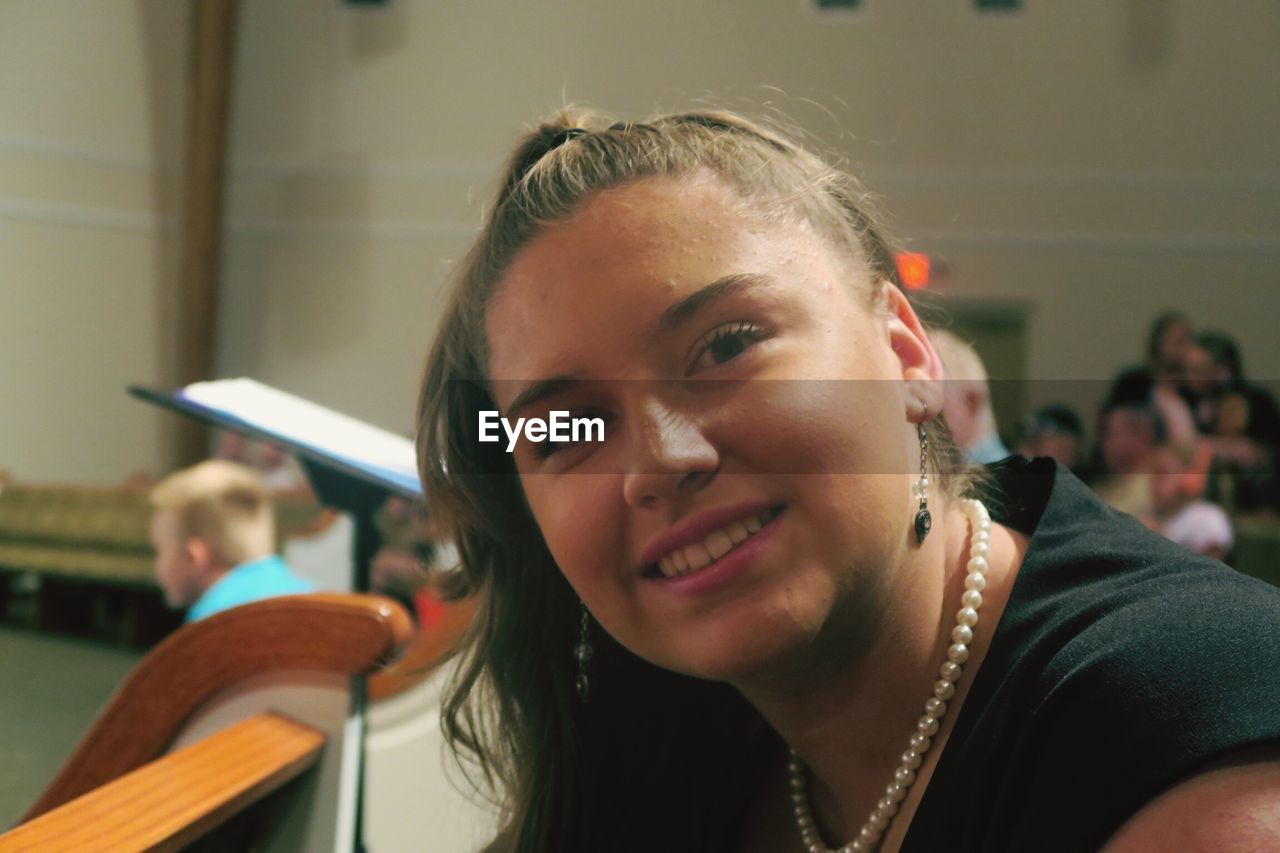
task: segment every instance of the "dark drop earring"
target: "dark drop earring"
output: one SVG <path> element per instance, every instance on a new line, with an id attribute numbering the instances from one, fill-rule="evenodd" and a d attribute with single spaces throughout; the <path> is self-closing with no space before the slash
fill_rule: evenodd
<path id="1" fill-rule="evenodd" d="M 917 427 L 920 446 L 920 476 L 915 488 L 915 495 L 919 501 L 919 507 L 914 520 L 914 527 L 918 545 L 922 544 L 931 529 L 931 516 L 927 504 L 928 487 L 929 483 L 926 465 L 928 445 L 928 438 L 922 421 Z M 927 408 L 925 414 L 927 418 Z"/>
<path id="2" fill-rule="evenodd" d="M 583 704 L 587 703 L 589 692 L 589 681 L 587 673 L 587 665 L 593 655 L 593 649 L 589 641 L 589 624 L 590 616 L 585 604 L 581 604 L 581 614 L 579 638 L 573 649 L 573 655 L 577 663 L 577 674 L 575 682 L 576 691 L 580 700 Z"/>

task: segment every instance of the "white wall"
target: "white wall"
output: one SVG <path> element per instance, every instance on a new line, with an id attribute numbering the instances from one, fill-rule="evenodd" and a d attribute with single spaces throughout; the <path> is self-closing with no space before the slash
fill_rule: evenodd
<path id="1" fill-rule="evenodd" d="M 1160 309 L 1174 305 L 1239 336 L 1253 374 L 1280 378 L 1280 340 L 1271 327 L 1280 302 L 1280 171 L 1274 139 L 1280 134 L 1280 6 L 1270 0 L 1028 0 L 1016 14 L 978 14 L 968 0 L 866 0 L 858 13 L 824 16 L 803 0 L 659 0 L 628 4 L 557 0 L 494 4 L 441 0 L 390 0 L 385 10 L 310 0 L 243 0 L 238 43 L 218 372 L 259 378 L 396 430 L 409 431 L 417 379 L 450 265 L 464 250 L 516 131 L 567 98 L 632 117 L 711 95 L 721 104 L 758 113 L 780 108 L 857 165 L 915 246 L 945 256 L 958 272 L 952 299 L 1023 299 L 1032 305 L 1031 377 L 1103 379 L 1138 356 L 1147 321 Z M 115 477 L 154 458 L 154 419 L 118 393 L 123 383 L 157 375 L 154 288 L 163 270 L 170 176 L 161 167 L 179 154 L 185 3 L 9 0 L 0 32 L 0 140 L 35 139 L 38 144 L 0 142 L 0 259 L 6 274 L 0 345 L 8 401 L 41 416 L 0 418 L 0 465 L 39 477 Z M 41 347 L 59 354 L 32 368 L 30 353 Z M 73 308 L 65 313 L 51 295 L 56 282 Z M 60 205 L 50 222 L 39 205 Z"/>
<path id="2" fill-rule="evenodd" d="M 1280 104 L 1269 92 L 1280 73 L 1280 6 L 1266 0 L 1220 3 L 1150 0 L 1055 3 L 1032 0 L 1016 15 L 978 14 L 967 0 L 865 1 L 862 12 L 826 17 L 799 1 L 604 4 L 582 0 L 501 5 L 394 1 L 383 11 L 297 1 L 249 4 L 239 58 L 228 285 L 236 295 L 225 317 L 222 365 L 228 373 L 252 373 L 399 429 L 409 430 L 416 380 L 450 261 L 461 255 L 514 133 L 565 98 L 633 116 L 712 94 L 721 103 L 757 112 L 779 107 L 856 164 L 886 200 L 900 231 L 918 247 L 945 256 L 959 272 L 952 298 L 1023 299 L 1033 303 L 1030 377 L 1107 379 L 1121 364 L 1137 360 L 1150 316 L 1170 305 L 1238 334 L 1254 373 L 1280 376 L 1280 341 L 1264 308 L 1280 309 L 1280 167 L 1274 154 Z"/>
<path id="3" fill-rule="evenodd" d="M 175 171 L 180 144 L 185 4 L 46 0 L 8 0 L 0 6 L 0 467 L 23 479 L 65 481 L 115 480 L 141 468 L 155 469 L 160 459 L 160 414 L 125 396 L 127 383 L 158 383 L 163 375 L 160 282 L 174 267 Z"/>

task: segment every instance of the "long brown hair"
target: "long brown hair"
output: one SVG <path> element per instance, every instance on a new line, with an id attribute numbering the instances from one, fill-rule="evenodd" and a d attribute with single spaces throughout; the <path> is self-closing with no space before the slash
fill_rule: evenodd
<path id="1" fill-rule="evenodd" d="M 729 687 L 668 672 L 637 658 L 594 626 L 590 704 L 581 705 L 574 688 L 580 604 L 555 564 L 526 505 L 510 455 L 476 439 L 476 410 L 496 408 L 487 380 L 486 305 L 515 256 L 547 224 L 562 219 L 598 190 L 647 177 L 678 178 L 709 170 L 766 216 L 813 226 L 861 275 L 870 307 L 876 282 L 898 283 L 895 255 L 863 186 L 849 173 L 832 167 L 785 134 L 726 112 L 694 112 L 661 116 L 642 123 L 612 123 L 596 115 L 564 110 L 529 133 L 516 150 L 478 238 L 463 265 L 427 364 L 419 402 L 417 447 L 421 476 L 433 510 L 445 520 L 461 552 L 461 569 L 450 580 L 452 594 L 477 594 L 480 607 L 463 648 L 464 658 L 444 701 L 442 723 L 452 748 L 493 791 L 503 810 L 503 833 L 492 849 L 518 851 L 718 850 L 732 846 L 770 734 L 744 699 Z M 943 489 L 958 495 L 968 483 L 942 423 L 928 425 L 933 469 Z"/>

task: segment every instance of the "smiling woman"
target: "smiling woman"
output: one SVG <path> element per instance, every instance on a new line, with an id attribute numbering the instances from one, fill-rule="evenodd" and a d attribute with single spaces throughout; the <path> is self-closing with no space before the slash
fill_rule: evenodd
<path id="1" fill-rule="evenodd" d="M 897 282 L 893 253 L 859 183 L 778 133 L 726 113 L 692 113 L 622 124 L 565 112 L 529 135 L 516 152 L 484 230 L 466 262 L 430 358 L 420 400 L 418 450 L 426 492 L 452 527 L 463 559 L 456 590 L 478 593 L 481 605 L 443 720 L 458 755 L 474 760 L 507 809 L 496 851 L 822 851 L 823 839 L 850 841 L 842 850 L 1096 848 L 1151 799 L 1213 760 L 1280 737 L 1280 721 L 1257 710 L 1221 724 L 1210 697 L 1231 689 L 1251 708 L 1280 697 L 1248 674 L 1280 668 L 1280 650 L 1260 626 L 1280 617 L 1278 597 L 1166 546 L 1102 509 L 1068 473 L 1042 464 L 965 468 L 940 421 L 942 365 Z M 1213 670 L 1222 648 L 1200 642 L 1191 654 L 1167 624 L 1203 626 L 1203 603 L 1239 611 L 1230 641 L 1255 650 Z M 602 423 L 602 441 L 515 441 L 518 425 L 567 413 Z M 1117 759 L 1139 764 L 1129 783 L 1100 794 L 1090 782 L 1115 775 Z M 1135 689 L 1179 716 L 1126 706 Z M 1173 662 L 1191 662 L 1213 687 L 1186 683 Z M 1187 729 L 1212 721 L 1212 737 L 1187 740 Z M 506 423 L 509 453 L 492 437 Z M 1132 581 L 1155 595 L 1131 596 Z"/>

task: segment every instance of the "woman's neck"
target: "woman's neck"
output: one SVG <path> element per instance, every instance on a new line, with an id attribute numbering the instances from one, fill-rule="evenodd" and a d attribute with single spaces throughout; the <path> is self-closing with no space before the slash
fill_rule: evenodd
<path id="1" fill-rule="evenodd" d="M 887 572 L 870 609 L 864 601 L 851 610 L 865 614 L 878 611 L 881 620 L 869 641 L 834 649 L 830 643 L 817 644 L 785 675 L 737 685 L 805 764 L 810 774 L 810 797 L 819 825 L 830 833 L 829 840 L 847 839 L 857 832 L 888 784 L 938 675 L 959 608 L 969 551 L 969 529 L 966 515 L 957 505 L 947 508 L 923 546 L 911 549 L 896 571 Z M 914 787 L 922 789 L 955 715 L 994 632 L 1026 544 L 1026 538 L 993 523 L 986 591 L 974 640 L 958 690 Z M 900 814 L 891 830 L 909 823 L 909 814 Z M 857 634 L 857 626 L 832 631 L 831 635 Z M 903 804 L 905 812 L 915 798 L 910 796 Z"/>

